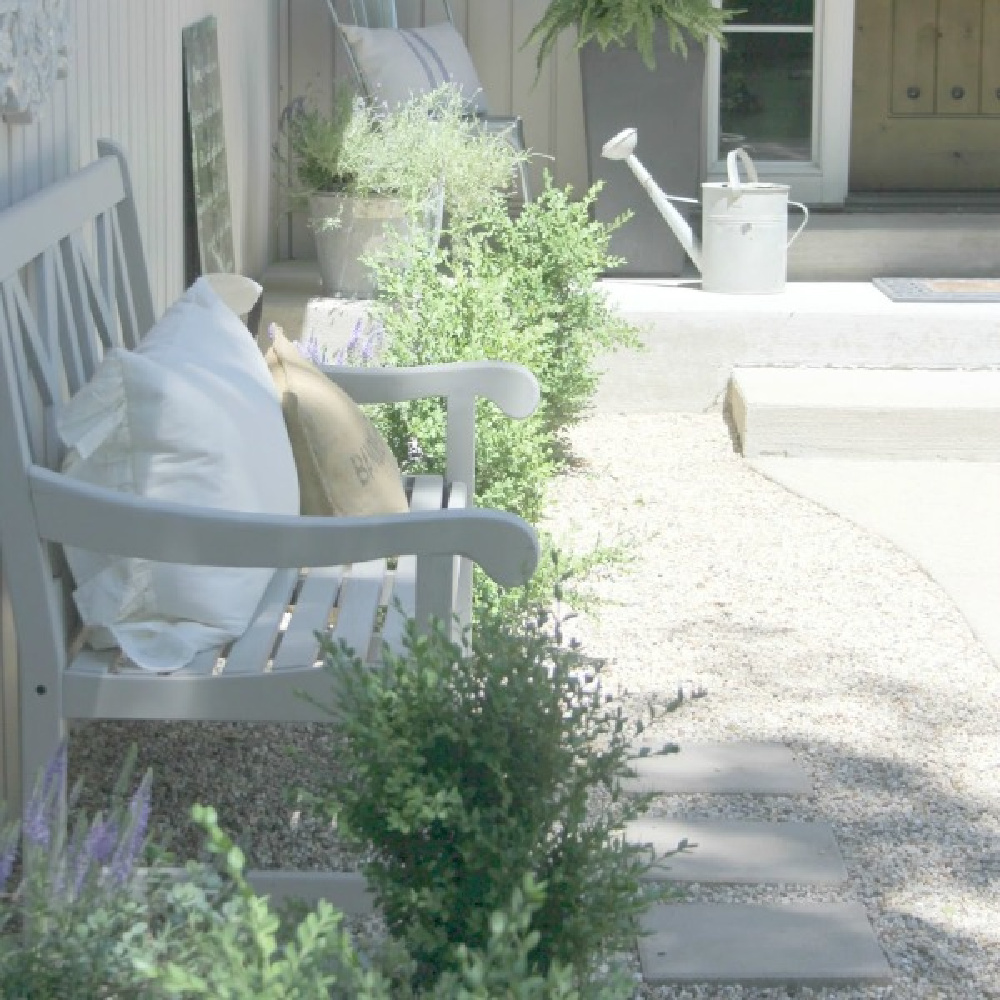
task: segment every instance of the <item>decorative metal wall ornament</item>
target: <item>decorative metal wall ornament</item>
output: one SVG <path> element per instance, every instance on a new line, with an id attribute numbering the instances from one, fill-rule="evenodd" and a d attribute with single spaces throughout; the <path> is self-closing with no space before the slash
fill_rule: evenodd
<path id="1" fill-rule="evenodd" d="M 0 0 L 0 117 L 7 123 L 31 123 L 50 96 L 55 80 L 67 77 L 70 36 L 69 0 Z"/>

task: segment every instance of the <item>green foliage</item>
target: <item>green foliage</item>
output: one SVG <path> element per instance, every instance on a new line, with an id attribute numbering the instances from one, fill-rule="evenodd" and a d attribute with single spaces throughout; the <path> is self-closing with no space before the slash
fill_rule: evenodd
<path id="1" fill-rule="evenodd" d="M 543 974 L 533 968 L 539 937 L 531 922 L 544 903 L 544 889 L 527 876 L 502 908 L 489 915 L 482 945 L 456 944 L 449 972 L 425 988 L 414 989 L 400 971 L 417 967 L 412 958 L 392 942 L 382 955 L 362 956 L 352 941 L 339 914 L 327 902 L 275 911 L 266 897 L 257 896 L 245 880 L 243 853 L 219 826 L 214 808 L 195 806 L 191 815 L 204 828 L 210 864 L 190 861 L 181 872 L 165 866 L 173 860 L 149 842 L 145 834 L 150 776 L 146 775 L 131 796 L 124 795 L 131 778 L 134 749 L 122 772 L 107 816 L 70 815 L 73 835 L 63 835 L 60 805 L 65 789 L 65 746 L 38 782 L 22 828 L 12 823 L 0 830 L 0 996 L 14 1000 L 159 1000 L 206 997 L 216 1000 L 531 1000 L 616 1000 L 615 982 L 578 991 L 572 970 L 556 962 Z M 23 873 L 11 889 L 20 832 L 26 843 Z"/>
<path id="2" fill-rule="evenodd" d="M 490 933 L 484 950 L 473 950 L 462 944 L 456 948 L 457 970 L 445 972 L 432 991 L 432 1000 L 540 1000 L 583 1000 L 584 996 L 599 1000 L 616 1000 L 633 995 L 634 985 L 627 975 L 608 976 L 605 982 L 587 984 L 582 991 L 576 985 L 572 968 L 554 962 L 544 975 L 532 971 L 531 955 L 539 943 L 539 933 L 531 928 L 532 919 L 544 903 L 545 890 L 528 874 L 521 887 L 515 888 L 508 909 L 492 913 L 489 922 Z"/>
<path id="3" fill-rule="evenodd" d="M 669 43 L 672 51 L 686 54 L 688 40 L 703 44 L 709 37 L 723 41 L 722 28 L 735 12 L 716 7 L 711 0 L 549 0 L 545 12 L 529 34 L 525 44 L 538 43 L 537 65 L 538 69 L 554 48 L 558 37 L 567 28 L 577 29 L 578 48 L 595 39 L 604 49 L 610 44 L 622 46 L 636 46 L 647 66 L 654 68 L 653 37 L 658 22 L 669 32 Z"/>
<path id="4" fill-rule="evenodd" d="M 223 871 L 235 891 L 214 905 L 204 905 L 207 897 L 195 882 L 178 890 L 177 897 L 187 903 L 176 911 L 184 914 L 183 934 L 174 929 L 172 944 L 158 968 L 146 963 L 142 968 L 167 996 L 212 998 L 216 1000 L 308 1000 L 336 995 L 359 1000 L 388 1000 L 388 984 L 377 972 L 363 968 L 347 931 L 342 926 L 342 915 L 322 900 L 292 928 L 285 928 L 265 897 L 258 897 L 245 881 L 243 853 L 218 826 L 215 809 L 195 805 L 191 815 L 206 831 L 208 849 L 219 861 Z"/>
<path id="5" fill-rule="evenodd" d="M 28 1000 L 92 1000 L 102 997 L 132 1000 L 206 996 L 218 1000 L 310 1000 L 334 995 L 358 1000 L 388 1000 L 388 985 L 377 973 L 363 968 L 337 913 L 323 902 L 294 924 L 278 918 L 266 899 L 255 895 L 244 880 L 242 853 L 218 827 L 214 810 L 195 806 L 194 817 L 206 830 L 208 851 L 218 859 L 219 868 L 190 861 L 180 878 L 163 864 L 171 859 L 154 849 L 146 837 L 151 776 L 147 774 L 129 799 L 124 793 L 131 775 L 134 750 L 122 771 L 108 815 L 70 817 L 73 831 L 67 838 L 63 821 L 67 753 L 63 746 L 38 782 L 21 826 L 7 825 L 0 837 L 0 996 Z M 23 833 L 22 875 L 13 891 L 2 894 L 14 871 L 19 833 Z"/>
<path id="6" fill-rule="evenodd" d="M 450 642 L 441 628 L 420 636 L 411 621 L 401 656 L 386 650 L 384 667 L 374 672 L 344 648 L 328 646 L 326 656 L 335 680 L 336 700 L 329 708 L 338 736 L 331 750 L 345 779 L 325 790 L 326 808 L 336 815 L 341 831 L 362 851 L 367 876 L 391 930 L 417 962 L 417 983 L 432 984 L 445 972 L 469 972 L 456 946 L 484 949 L 513 946 L 490 915 L 504 909 L 530 874 L 546 887 L 529 921 L 533 944 L 523 940 L 527 973 L 544 978 L 560 967 L 570 969 L 577 989 L 591 982 L 608 953 L 629 945 L 635 932 L 633 920 L 649 900 L 640 878 L 651 862 L 648 855 L 622 838 L 623 825 L 643 810 L 646 801 L 623 794 L 619 781 L 628 773 L 626 722 L 593 681 L 599 665 L 562 640 L 559 621 L 538 609 L 515 628 L 486 612 L 464 647 Z"/>
<path id="7" fill-rule="evenodd" d="M 540 410 L 529 420 L 512 421 L 489 403 L 480 403 L 477 415 L 477 503 L 518 513 L 534 523 L 541 517 L 548 484 L 561 458 L 560 440 L 566 428 L 583 417 L 598 382 L 595 360 L 600 351 L 636 341 L 632 329 L 612 312 L 593 280 L 618 262 L 607 254 L 612 226 L 589 220 L 588 209 L 598 190 L 575 202 L 547 178 L 543 193 L 513 220 L 498 199 L 481 214 L 477 227 L 453 238 L 451 250 L 436 249 L 403 272 L 387 264 L 377 265 L 378 315 L 387 339 L 381 362 L 400 366 L 487 359 L 521 363 L 536 373 L 542 389 Z M 445 415 L 443 401 L 430 399 L 383 407 L 375 420 L 408 472 L 444 471 Z"/>
<path id="8" fill-rule="evenodd" d="M 293 196 L 299 197 L 318 192 L 346 190 L 363 195 L 389 195 L 402 198 L 422 213 L 430 192 L 443 183 L 446 209 L 457 228 L 482 211 L 494 193 L 508 188 L 516 164 L 527 158 L 498 133 L 490 134 L 466 114 L 460 91 L 454 85 L 446 85 L 392 108 L 367 104 L 343 89 L 336 93 L 332 110 L 326 114 L 302 97 L 291 103 L 282 114 L 275 154 Z"/>

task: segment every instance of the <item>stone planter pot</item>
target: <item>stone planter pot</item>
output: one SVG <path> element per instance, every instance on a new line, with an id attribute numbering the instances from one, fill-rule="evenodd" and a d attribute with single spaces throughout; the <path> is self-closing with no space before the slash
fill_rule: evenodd
<path id="1" fill-rule="evenodd" d="M 608 222 L 630 209 L 634 217 L 612 236 L 611 252 L 627 259 L 627 264 L 612 274 L 649 277 L 676 276 L 684 270 L 688 258 L 675 237 L 626 164 L 601 158 L 601 147 L 611 137 L 628 126 L 638 128 L 637 156 L 666 193 L 698 199 L 702 177 L 703 109 L 705 54 L 702 46 L 689 42 L 687 59 L 669 51 L 667 31 L 658 29 L 655 39 L 656 68 L 649 71 L 636 50 L 612 46 L 603 51 L 595 41 L 584 46 L 580 53 L 589 176 L 592 183 L 603 179 L 604 187 L 595 207 L 596 218 Z M 682 203 L 675 207 L 689 217 L 689 208 Z"/>
<path id="2" fill-rule="evenodd" d="M 429 200 L 425 217 L 417 224 L 407 214 L 405 202 L 397 198 L 378 196 L 361 196 L 348 192 L 325 192 L 312 195 L 309 200 L 310 222 L 316 244 L 323 295 L 357 299 L 374 298 L 375 284 L 371 270 L 362 262 L 362 257 L 382 250 L 388 242 L 390 233 L 398 233 L 408 239 L 436 241 L 440 237 L 443 207 L 443 189 L 439 188 Z"/>

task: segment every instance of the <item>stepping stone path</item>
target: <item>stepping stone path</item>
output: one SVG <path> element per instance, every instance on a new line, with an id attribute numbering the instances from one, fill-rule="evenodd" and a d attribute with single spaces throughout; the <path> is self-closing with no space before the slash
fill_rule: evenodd
<path id="1" fill-rule="evenodd" d="M 892 973 L 861 904 L 809 901 L 784 904 L 710 904 L 677 902 L 652 906 L 642 920 L 639 953 L 644 982 L 654 985 L 837 986 L 890 984 Z M 829 824 L 646 817 L 628 826 L 627 837 L 663 853 L 685 839 L 692 848 L 666 858 L 651 872 L 650 879 L 692 884 L 786 884 L 827 886 L 845 883 L 848 874 Z M 687 743 L 676 752 L 662 753 L 662 747 L 648 747 L 649 753 L 634 759 L 637 776 L 628 783 L 630 790 L 666 794 L 809 795 L 812 784 L 787 747 L 778 743 Z M 349 915 L 371 913 L 373 900 L 360 873 L 344 872 L 336 904 Z M 259 891 L 272 891 L 265 875 L 255 881 Z M 309 875 L 303 874 L 303 895 L 308 895 Z"/>
<path id="2" fill-rule="evenodd" d="M 891 971 L 861 904 L 809 902 L 778 905 L 669 903 L 653 906 L 643 918 L 639 952 L 644 982 L 651 984 L 736 984 L 750 986 L 836 986 L 891 983 Z M 822 823 L 692 820 L 670 818 L 644 818 L 630 825 L 626 834 L 634 843 L 651 844 L 658 853 L 672 849 L 685 839 L 692 848 L 663 859 L 649 877 L 683 883 L 834 885 L 846 882 L 847 872 L 830 826 Z M 731 743 L 686 744 L 677 752 L 661 753 L 659 748 L 640 748 L 634 763 L 637 775 L 629 784 L 630 790 L 668 794 L 808 795 L 812 784 L 787 747 L 777 743 Z"/>

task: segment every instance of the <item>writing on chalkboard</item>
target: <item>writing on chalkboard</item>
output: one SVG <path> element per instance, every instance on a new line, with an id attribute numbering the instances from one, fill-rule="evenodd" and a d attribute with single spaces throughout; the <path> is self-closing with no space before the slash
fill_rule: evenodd
<path id="1" fill-rule="evenodd" d="M 185 188 L 186 270 L 189 283 L 200 274 L 218 272 L 229 273 L 235 271 L 235 264 L 218 49 L 216 17 L 210 16 L 182 30 L 185 121 Z"/>

